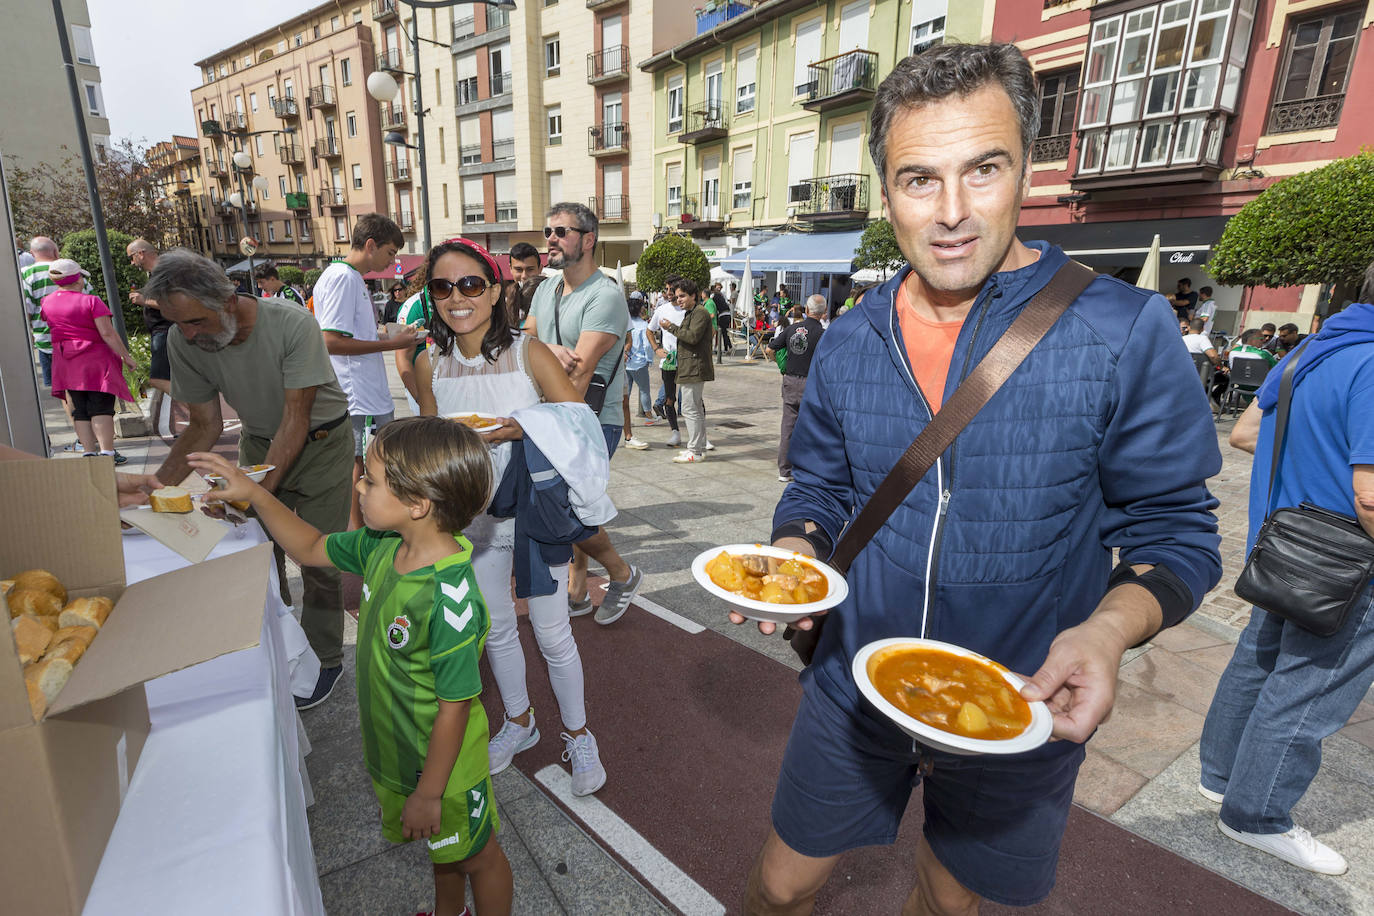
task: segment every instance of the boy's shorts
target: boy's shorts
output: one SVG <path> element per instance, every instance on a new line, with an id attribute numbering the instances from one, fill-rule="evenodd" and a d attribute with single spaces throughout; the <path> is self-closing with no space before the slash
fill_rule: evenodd
<path id="1" fill-rule="evenodd" d="M 955 756 L 926 749 L 913 750 L 911 741 L 863 717 L 846 712 L 814 685 L 806 685 L 785 751 L 772 808 L 773 827 L 788 848 L 810 857 L 829 857 L 859 846 L 893 844 L 913 787 L 923 783 L 924 835 L 938 859 L 965 888 L 993 902 L 1016 906 L 1037 903 L 1053 888 L 1059 850 L 1084 749 L 1078 744 L 1061 753 L 1041 751 L 1036 757 Z M 932 765 L 929 775 L 921 776 L 922 764 Z"/>
<path id="2" fill-rule="evenodd" d="M 439 834 L 425 839 L 432 862 L 439 864 L 457 862 L 470 858 L 481 851 L 494 831 L 499 830 L 499 817 L 495 808 L 492 782 L 488 775 L 481 783 L 464 791 L 458 791 L 450 784 L 441 800 L 441 825 Z M 373 780 L 374 792 L 382 808 L 383 837 L 394 843 L 410 842 L 403 837 L 402 812 L 407 796 L 390 790 Z"/>

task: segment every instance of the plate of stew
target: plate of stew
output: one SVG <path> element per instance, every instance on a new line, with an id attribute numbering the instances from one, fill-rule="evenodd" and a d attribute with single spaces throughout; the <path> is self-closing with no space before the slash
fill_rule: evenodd
<path id="1" fill-rule="evenodd" d="M 1025 681 L 998 663 L 968 649 L 940 641 L 915 638 L 891 638 L 868 643 L 855 655 L 852 665 L 853 678 L 866 699 L 897 726 L 925 746 L 959 755 L 1023 753 L 1048 742 L 1052 728 L 1052 714 L 1043 702 L 1027 702 L 1018 694 Z"/>
<path id="2" fill-rule="evenodd" d="M 789 550 L 761 544 L 736 544 L 708 549 L 693 560 L 692 571 L 698 583 L 710 593 L 734 605 L 741 614 L 751 619 L 779 623 L 791 623 L 811 614 L 835 607 L 847 597 L 847 584 L 838 571 L 817 560 Z"/>
<path id="3" fill-rule="evenodd" d="M 443 415 L 448 419 L 457 421 L 481 434 L 491 433 L 502 426 L 501 418 L 491 414 L 473 411 L 466 411 Z"/>

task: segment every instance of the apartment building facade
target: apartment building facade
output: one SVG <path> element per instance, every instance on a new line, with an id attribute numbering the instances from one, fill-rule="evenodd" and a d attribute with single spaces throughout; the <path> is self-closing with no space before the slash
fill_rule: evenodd
<path id="1" fill-rule="evenodd" d="M 159 191 L 155 204 L 172 218 L 173 223 L 163 239 L 149 239 L 160 248 L 183 247 L 201 251 L 209 251 L 208 214 L 201 197 L 204 191 L 199 143 L 195 137 L 174 135 L 171 140 L 158 142 L 147 150 L 146 159 Z"/>
<path id="2" fill-rule="evenodd" d="M 998 3 L 992 36 L 1019 44 L 1040 77 L 1042 120 L 1032 156 L 1033 185 L 1022 215 L 1022 238 L 1046 237 L 1098 269 L 1134 280 L 1155 233 L 1162 239 L 1160 290 L 1172 293 L 1179 278 L 1213 287 L 1219 304 L 1215 327 L 1232 332 L 1267 321 L 1293 321 L 1305 332 L 1313 315 L 1327 313 L 1327 292 L 1320 287 L 1229 289 L 1210 281 L 1204 269 L 1209 246 L 1219 238 L 1227 219 L 1274 182 L 1356 153 L 1369 142 L 1374 97 L 1354 90 L 1374 83 L 1374 3 L 1361 0 L 1046 0 L 1042 3 Z"/>
<path id="3" fill-rule="evenodd" d="M 385 170 L 382 143 L 387 112 L 368 96 L 365 83 L 377 63 L 370 9 L 365 2 L 334 2 L 321 5 L 197 62 L 205 83 L 191 92 L 204 185 L 199 203 L 205 212 L 207 253 L 228 266 L 241 260 L 238 242 L 245 232 L 258 241 L 258 257 L 310 268 L 346 253 L 355 218 L 369 212 L 402 213 L 390 205 L 388 189 L 396 175 Z M 232 156 L 240 150 L 251 156 L 250 169 L 236 169 Z M 415 219 L 403 224 L 414 247 Z M 235 194 L 243 195 L 245 207 L 235 207 L 230 202 Z"/>
<path id="4" fill-rule="evenodd" d="M 983 37 L 983 5 L 928 0 L 767 0 L 640 64 L 654 78 L 654 206 L 664 231 L 688 232 L 715 262 L 768 242 L 752 271 L 771 287 L 785 281 L 793 293 L 832 289 L 821 270 L 804 268 L 823 253 L 836 262 L 827 269 L 847 282 L 849 261 L 863 225 L 882 214 L 881 186 L 867 151 L 869 109 L 878 84 L 901 57 L 947 39 L 978 40 Z M 738 271 L 738 257 L 726 267 Z"/>

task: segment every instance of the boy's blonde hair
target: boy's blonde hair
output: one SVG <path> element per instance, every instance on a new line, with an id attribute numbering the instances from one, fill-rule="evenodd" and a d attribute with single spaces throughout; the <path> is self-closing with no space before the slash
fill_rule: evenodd
<path id="1" fill-rule="evenodd" d="M 401 501 L 430 500 L 434 518 L 441 530 L 456 534 L 465 529 L 488 504 L 492 489 L 492 469 L 488 446 L 478 434 L 459 422 L 436 417 L 417 417 L 396 420 L 378 429 L 369 447 L 384 466 L 387 487 Z"/>

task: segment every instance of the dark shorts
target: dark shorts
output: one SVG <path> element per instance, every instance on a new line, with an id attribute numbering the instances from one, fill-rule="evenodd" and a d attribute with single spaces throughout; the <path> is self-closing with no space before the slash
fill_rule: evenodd
<path id="1" fill-rule="evenodd" d="M 115 394 L 97 391 L 84 391 L 70 390 L 66 393 L 72 400 L 72 420 L 77 421 L 88 421 L 97 416 L 113 416 L 115 409 Z"/>
<path id="2" fill-rule="evenodd" d="M 44 387 L 51 388 L 51 378 L 52 356 L 51 351 L 45 350 L 39 350 L 38 354 Z"/>
<path id="3" fill-rule="evenodd" d="M 924 751 L 933 766 L 928 776 L 921 777 L 921 753 L 898 735 L 876 735 L 874 724 L 845 712 L 814 685 L 806 686 L 784 755 L 772 808 L 773 825 L 780 838 L 795 851 L 811 857 L 829 857 L 860 846 L 893 844 L 913 787 L 923 784 L 924 835 L 938 859 L 964 887 L 984 898 L 1005 905 L 1029 905 L 1044 899 L 1053 887 L 1060 846 L 1084 749 L 1080 746 L 1048 759 L 965 757 Z"/>
<path id="4" fill-rule="evenodd" d="M 601 428 L 606 441 L 608 458 L 613 456 L 617 447 L 621 440 L 624 427 L 621 425 L 613 425 L 601 424 Z"/>
<path id="5" fill-rule="evenodd" d="M 167 345 L 167 330 L 163 329 L 152 333 L 150 343 L 151 355 L 149 375 L 150 379 L 170 381 L 170 366 Z"/>

